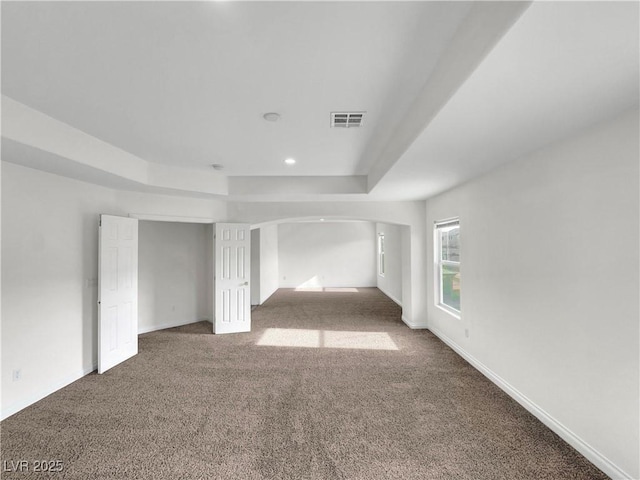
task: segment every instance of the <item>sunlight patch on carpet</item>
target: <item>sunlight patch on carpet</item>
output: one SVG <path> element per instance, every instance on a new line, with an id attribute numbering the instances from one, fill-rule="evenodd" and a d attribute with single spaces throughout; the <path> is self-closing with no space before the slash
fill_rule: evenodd
<path id="1" fill-rule="evenodd" d="M 301 286 L 294 289 L 297 292 L 317 292 L 352 293 L 357 293 L 360 291 L 356 288 L 352 287 L 309 287 Z"/>
<path id="2" fill-rule="evenodd" d="M 297 286 L 293 291 L 300 292 L 332 292 L 353 293 L 357 293 L 360 291 L 354 287 L 323 287 L 321 279 L 316 275 Z"/>
<path id="3" fill-rule="evenodd" d="M 294 347 L 311 348 L 330 348 L 353 349 L 384 350 L 399 350 L 396 344 L 386 332 L 335 331 L 325 330 L 271 328 L 267 328 L 256 344 L 260 346 Z"/>

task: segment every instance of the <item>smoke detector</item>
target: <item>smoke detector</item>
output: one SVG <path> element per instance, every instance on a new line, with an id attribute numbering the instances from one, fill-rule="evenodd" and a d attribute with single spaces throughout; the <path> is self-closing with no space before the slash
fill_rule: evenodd
<path id="1" fill-rule="evenodd" d="M 275 122 L 279 120 L 281 115 L 276 112 L 268 112 L 263 115 L 263 118 L 267 121 L 271 122 Z"/>
<path id="2" fill-rule="evenodd" d="M 331 128 L 346 128 L 361 127 L 362 125 L 363 118 L 366 112 L 331 112 Z"/>

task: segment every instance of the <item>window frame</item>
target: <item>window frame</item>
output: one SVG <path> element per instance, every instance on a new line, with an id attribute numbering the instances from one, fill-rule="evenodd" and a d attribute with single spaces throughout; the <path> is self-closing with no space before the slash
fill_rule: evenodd
<path id="1" fill-rule="evenodd" d="M 461 319 L 461 305 L 459 310 L 444 302 L 443 275 L 443 267 L 449 266 L 456 267 L 460 273 L 461 267 L 460 255 L 458 261 L 448 260 L 442 259 L 442 234 L 444 229 L 456 228 L 460 231 L 460 221 L 459 217 L 456 217 L 434 222 L 434 305 L 458 319 Z"/>
<path id="2" fill-rule="evenodd" d="M 378 276 L 383 277 L 385 276 L 385 255 L 384 244 L 385 236 L 384 232 L 379 232 L 377 238 L 377 246 L 378 268 Z"/>

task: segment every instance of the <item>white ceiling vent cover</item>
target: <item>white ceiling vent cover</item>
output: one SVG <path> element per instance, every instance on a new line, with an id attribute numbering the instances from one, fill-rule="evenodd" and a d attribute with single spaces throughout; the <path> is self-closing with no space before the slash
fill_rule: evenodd
<path id="1" fill-rule="evenodd" d="M 361 127 L 362 125 L 363 119 L 366 112 L 331 112 L 331 128 L 344 128 Z"/>

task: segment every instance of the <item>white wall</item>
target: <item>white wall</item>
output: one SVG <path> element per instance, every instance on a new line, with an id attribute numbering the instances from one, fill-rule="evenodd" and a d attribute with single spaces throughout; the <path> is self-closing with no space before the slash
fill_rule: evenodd
<path id="1" fill-rule="evenodd" d="M 185 221 L 190 222 L 192 218 L 201 219 L 210 223 L 221 221 L 226 221 L 227 210 L 225 201 L 198 198 L 124 191 L 117 190 L 116 195 L 118 210 L 124 215 L 139 214 L 143 217 L 151 217 L 161 220 Z"/>
<path id="2" fill-rule="evenodd" d="M 384 275 L 377 274 L 377 287 L 384 293 L 400 305 L 402 305 L 402 239 L 401 235 L 403 227 L 396 225 L 381 223 L 376 223 L 376 237 L 381 234 L 384 234 L 385 253 L 385 270 Z"/>
<path id="3" fill-rule="evenodd" d="M 278 227 L 275 225 L 261 227 L 260 243 L 261 252 L 260 257 L 261 261 L 260 274 L 260 292 L 259 303 L 262 304 L 279 288 L 279 266 Z"/>
<path id="4" fill-rule="evenodd" d="M 201 320 L 211 320 L 210 314 L 211 308 L 209 303 L 211 286 L 210 267 L 206 259 L 210 258 L 209 252 L 211 245 L 207 243 L 209 225 L 200 224 L 148 221 L 139 221 L 139 332 L 142 333 L 191 323 Z"/>
<path id="5" fill-rule="evenodd" d="M 251 305 L 260 305 L 270 297 L 279 287 L 278 264 L 278 230 L 276 225 L 271 225 L 251 230 Z"/>
<path id="6" fill-rule="evenodd" d="M 260 243 L 261 229 L 253 229 L 251 232 L 251 249 L 250 260 L 251 264 L 250 277 L 250 289 L 251 305 L 257 305 L 261 304 L 260 299 Z"/>
<path id="7" fill-rule="evenodd" d="M 278 226 L 278 246 L 280 287 L 286 288 L 305 287 L 368 287 L 376 285 L 375 225 L 369 222 L 307 222 L 305 223 L 283 223 Z"/>
<path id="8" fill-rule="evenodd" d="M 2 254 L 2 237 L 1 233 L 2 219 L 2 207 L 0 209 L 0 375 L 4 374 L 3 373 L 2 368 L 2 329 L 1 327 L 2 323 L 2 294 L 1 296 L 2 288 L 2 260 L 1 262 Z M 2 189 L 2 162 L 0 162 L 0 207 L 1 207 Z M 1 408 L 2 402 L 1 398 L 2 386 L 0 380 L 0 419 L 1 417 Z M 1 145 L 1 139 L 0 142 Z"/>
<path id="9" fill-rule="evenodd" d="M 2 414 L 3 418 L 93 370 L 97 360 L 97 330 L 98 213 L 113 213 L 116 195 L 110 190 L 3 162 L 2 189 L 2 219 L 4 223 L 2 239 Z M 12 382 L 13 370 L 20 370 L 22 379 Z"/>
<path id="10" fill-rule="evenodd" d="M 639 455 L 639 222 L 639 177 L 638 110 L 606 123 L 427 201 L 427 223 L 430 229 L 436 220 L 459 216 L 461 228 L 461 321 L 435 307 L 432 284 L 427 292 L 430 328 L 506 389 L 604 471 L 615 478 L 640 478 Z M 428 273 L 433 278 L 433 238 L 429 232 Z"/>
<path id="11" fill-rule="evenodd" d="M 1 417 L 6 417 L 95 369 L 97 361 L 97 304 L 98 220 L 100 213 L 123 215 L 131 213 L 147 213 L 162 216 L 198 217 L 224 219 L 226 215 L 226 204 L 219 201 L 117 191 L 31 169 L 2 161 L 2 278 L 2 392 Z M 22 377 L 19 381 L 12 381 L 12 372 L 19 369 Z"/>

